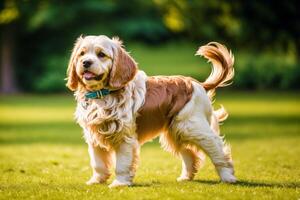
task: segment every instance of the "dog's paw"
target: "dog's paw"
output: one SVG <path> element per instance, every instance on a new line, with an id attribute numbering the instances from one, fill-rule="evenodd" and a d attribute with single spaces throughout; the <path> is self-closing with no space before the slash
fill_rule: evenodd
<path id="1" fill-rule="evenodd" d="M 86 182 L 86 185 L 91 185 L 105 183 L 105 181 L 100 178 L 102 177 L 93 177 L 95 176 L 91 177 L 89 181 Z"/>
<path id="2" fill-rule="evenodd" d="M 229 174 L 231 175 L 225 176 L 227 177 L 222 177 L 221 180 L 222 182 L 227 183 L 234 183 L 238 180 L 237 179 L 234 175 Z"/>
<path id="3" fill-rule="evenodd" d="M 222 182 L 227 183 L 234 183 L 238 180 L 237 179 L 233 174 L 232 170 L 227 168 L 224 168 L 219 171 L 220 177 Z"/>
<path id="4" fill-rule="evenodd" d="M 130 186 L 133 184 L 131 182 L 125 181 L 123 182 L 116 179 L 116 180 L 113 181 L 109 186 L 109 188 L 119 187 L 126 186 Z"/>
<path id="5" fill-rule="evenodd" d="M 177 178 L 177 182 L 190 181 L 192 180 L 192 178 L 187 176 L 181 176 Z"/>

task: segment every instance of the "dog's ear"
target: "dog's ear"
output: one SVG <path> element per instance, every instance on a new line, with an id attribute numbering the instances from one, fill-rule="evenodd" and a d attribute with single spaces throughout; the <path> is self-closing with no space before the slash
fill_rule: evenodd
<path id="1" fill-rule="evenodd" d="M 127 83 L 133 79 L 137 71 L 137 64 L 131 56 L 126 52 L 122 46 L 122 43 L 118 38 L 114 38 L 112 39 L 115 45 L 115 47 L 113 47 L 114 56 L 113 57 L 113 64 L 109 77 L 109 86 L 114 89 L 119 89 L 124 87 Z"/>
<path id="2" fill-rule="evenodd" d="M 78 77 L 76 73 L 76 64 L 79 48 L 83 39 L 83 38 L 81 35 L 76 41 L 70 58 L 67 71 L 67 79 L 66 77 L 67 82 L 66 85 L 70 90 L 74 91 L 77 89 L 78 85 Z"/>

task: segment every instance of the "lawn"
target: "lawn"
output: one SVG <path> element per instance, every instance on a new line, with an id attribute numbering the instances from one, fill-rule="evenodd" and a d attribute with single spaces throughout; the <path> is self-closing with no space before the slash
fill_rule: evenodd
<path id="1" fill-rule="evenodd" d="M 229 119 L 222 125 L 222 132 L 231 145 L 236 171 L 236 175 L 239 180 L 236 184 L 224 184 L 220 182 L 209 159 L 192 182 L 176 183 L 176 177 L 180 174 L 181 164 L 179 159 L 162 150 L 156 141 L 146 144 L 141 151 L 141 161 L 133 187 L 110 189 L 105 185 L 86 186 L 85 183 L 91 174 L 87 150 L 87 146 L 83 141 L 80 128 L 72 121 L 75 104 L 72 96 L 56 95 L 37 96 L 33 95 L 15 96 L 0 96 L 0 199 L 121 199 L 279 199 L 300 199 L 300 191 L 300 95 L 292 92 L 288 93 L 264 92 L 257 93 L 251 92 L 234 92 L 218 90 L 216 106 L 221 103 L 226 107 L 230 114 Z"/>

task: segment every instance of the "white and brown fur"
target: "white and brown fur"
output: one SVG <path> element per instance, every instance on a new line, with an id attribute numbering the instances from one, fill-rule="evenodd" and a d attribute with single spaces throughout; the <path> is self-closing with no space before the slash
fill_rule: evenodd
<path id="1" fill-rule="evenodd" d="M 116 177 L 109 187 L 132 185 L 139 158 L 140 146 L 156 137 L 160 136 L 160 142 L 164 149 L 182 157 L 182 171 L 178 181 L 189 180 L 193 179 L 204 159 L 203 151 L 210 157 L 222 181 L 231 183 L 236 181 L 229 147 L 225 145 L 220 135 L 219 122 L 224 121 L 228 115 L 224 108 L 214 111 L 211 100 L 217 87 L 222 87 L 227 85 L 234 75 L 233 63 L 234 59 L 232 54 L 221 44 L 213 42 L 199 48 L 197 55 L 203 56 L 212 62 L 213 68 L 212 72 L 205 82 L 201 83 L 189 77 L 177 76 L 157 76 L 149 77 L 142 71 L 137 69 L 137 65 L 133 58 L 127 53 L 119 40 L 115 38 L 111 39 L 105 36 L 89 36 L 78 38 L 72 53 L 67 72 L 67 87 L 74 91 L 77 104 L 75 115 L 77 121 L 83 129 L 88 148 L 93 175 L 87 184 L 104 183 L 110 176 L 110 168 L 115 166 Z M 85 99 L 84 94 L 89 91 L 98 90 L 104 88 L 115 91 L 101 99 Z M 88 59 L 93 64 L 87 69 L 96 76 L 100 75 L 100 80 L 85 80 L 84 75 L 86 70 L 82 63 Z"/>

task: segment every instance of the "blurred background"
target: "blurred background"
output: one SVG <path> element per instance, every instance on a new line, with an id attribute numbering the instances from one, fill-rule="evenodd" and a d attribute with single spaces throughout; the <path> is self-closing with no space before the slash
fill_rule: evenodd
<path id="1" fill-rule="evenodd" d="M 64 80 L 67 64 L 75 39 L 80 35 L 98 35 L 119 36 L 138 63 L 140 68 L 146 71 L 148 75 L 167 74 L 180 74 L 192 76 L 202 81 L 207 77 L 210 70 L 204 59 L 194 56 L 198 47 L 210 41 L 217 41 L 224 44 L 233 51 L 236 59 L 236 75 L 231 89 L 254 90 L 290 90 L 299 89 L 300 71 L 299 57 L 300 53 L 300 14 L 295 0 L 285 1 L 246 1 L 212 0 L 208 1 L 194 0 L 94 0 L 79 1 L 69 0 L 2 0 L 0 3 L 1 59 L 1 93 L 50 93 L 67 91 Z"/>
<path id="2" fill-rule="evenodd" d="M 30 198 L 43 199 L 86 199 L 96 199 L 103 194 L 114 199 L 141 199 L 140 194 L 146 199 L 168 199 L 175 197 L 190 199 L 200 196 L 206 199 L 227 199 L 270 199 L 270 195 L 277 199 L 299 199 L 300 177 L 300 92 L 300 19 L 299 4 L 294 0 L 285 1 L 273 0 L 205 0 L 42 0 L 0 0 L 0 183 L 0 199 L 26 199 Z M 198 47 L 212 41 L 217 41 L 224 44 L 233 51 L 235 58 L 235 75 L 232 86 L 217 90 L 215 107 L 222 103 L 231 115 L 221 128 L 222 134 L 231 145 L 238 183 L 234 185 L 218 184 L 218 179 L 212 164 L 206 164 L 195 177 L 196 181 L 188 184 L 176 183 L 175 178 L 180 172 L 181 164 L 180 160 L 161 150 L 157 140 L 142 147 L 141 163 L 136 179 L 138 186 L 114 192 L 106 189 L 106 185 L 95 187 L 88 187 L 83 184 L 91 175 L 87 146 L 82 138 L 81 128 L 74 122 L 73 115 L 76 104 L 72 93 L 65 86 L 67 64 L 76 38 L 81 35 L 96 35 L 119 36 L 124 42 L 126 48 L 148 75 L 187 75 L 204 82 L 211 70 L 210 66 L 205 59 L 194 55 Z"/>

